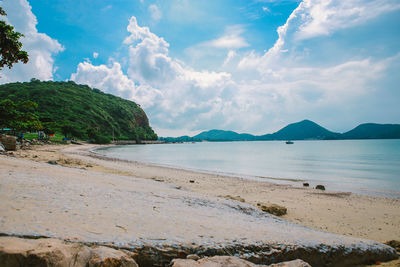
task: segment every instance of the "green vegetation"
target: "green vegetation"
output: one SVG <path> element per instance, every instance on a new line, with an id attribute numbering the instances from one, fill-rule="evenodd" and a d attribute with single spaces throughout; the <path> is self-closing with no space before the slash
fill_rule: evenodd
<path id="1" fill-rule="evenodd" d="M 28 55 L 26 51 L 21 51 L 22 43 L 18 41 L 23 35 L 20 33 L 14 31 L 14 27 L 6 23 L 5 21 L 1 20 L 0 23 L 0 70 L 5 66 L 12 68 L 13 64 L 19 62 L 17 61 L 21 61 L 24 63 L 28 63 Z M 0 15 L 5 16 L 7 15 L 5 11 L 0 7 Z"/>
<path id="2" fill-rule="evenodd" d="M 41 123 L 36 129 L 43 129 L 47 134 L 60 133 L 69 138 L 90 139 L 97 143 L 109 143 L 113 137 L 117 140 L 157 140 L 157 136 L 149 125 L 148 119 L 145 113 L 140 106 L 133 102 L 103 92 L 97 89 L 93 89 L 86 85 L 78 85 L 72 81 L 66 82 L 56 82 L 50 81 L 42 82 L 33 78 L 31 82 L 21 83 L 13 83 L 0 85 L 0 102 L 7 102 L 22 103 L 26 101 L 37 103 L 37 110 L 35 114 Z M 3 122 L 1 127 L 9 127 L 14 129 L 13 125 Z M 31 129 L 35 127 L 27 126 L 23 130 Z"/>
<path id="3" fill-rule="evenodd" d="M 37 103 L 27 100 L 17 103 L 9 99 L 5 99 L 0 101 L 0 129 L 5 128 L 11 128 L 14 132 L 25 131 L 41 130 L 43 127 L 40 121 L 39 122 L 39 117 L 36 111 L 37 107 Z"/>
<path id="4" fill-rule="evenodd" d="M 63 140 L 64 136 L 60 133 L 57 133 L 52 136 L 48 136 L 48 137 L 51 142 L 63 144 L 64 143 Z M 38 139 L 38 133 L 36 132 L 29 132 L 24 134 L 24 139 L 29 140 Z"/>

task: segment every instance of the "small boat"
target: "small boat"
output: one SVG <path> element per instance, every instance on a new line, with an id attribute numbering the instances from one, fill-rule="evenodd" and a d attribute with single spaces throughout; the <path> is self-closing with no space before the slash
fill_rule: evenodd
<path id="1" fill-rule="evenodd" d="M 289 140 L 290 141 L 286 141 L 286 144 L 294 144 L 294 142 Z"/>

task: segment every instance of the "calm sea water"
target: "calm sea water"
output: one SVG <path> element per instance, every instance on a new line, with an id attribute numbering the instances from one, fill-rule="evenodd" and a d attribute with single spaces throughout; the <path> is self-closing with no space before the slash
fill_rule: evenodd
<path id="1" fill-rule="evenodd" d="M 135 145 L 127 146 L 120 146 L 98 149 L 97 152 L 111 157 L 183 168 L 187 169 L 245 177 L 251 179 L 262 179 L 282 183 L 290 183 L 301 186 L 304 181 L 310 182 L 311 187 L 321 183 L 329 190 L 347 191 L 372 195 L 379 195 L 400 198 L 400 140 L 348 140 L 344 141 L 295 141 L 293 145 L 288 145 L 281 141 L 233 142 L 211 142 L 176 144 Z"/>

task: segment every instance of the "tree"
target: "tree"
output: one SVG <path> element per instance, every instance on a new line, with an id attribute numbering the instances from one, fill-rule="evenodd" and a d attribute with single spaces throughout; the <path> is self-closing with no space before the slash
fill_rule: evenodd
<path id="1" fill-rule="evenodd" d="M 16 116 L 17 108 L 16 104 L 11 100 L 9 99 L 5 99 L 1 101 L 0 102 L 0 129 L 10 127 L 13 120 Z"/>
<path id="2" fill-rule="evenodd" d="M 42 127 L 37 114 L 36 111 L 38 105 L 34 102 L 28 100 L 19 103 L 15 103 L 9 99 L 5 99 L 0 102 L 0 128 L 5 128 L 9 127 L 15 131 L 40 130 Z"/>
<path id="3" fill-rule="evenodd" d="M 27 51 L 21 51 L 22 43 L 18 41 L 24 35 L 20 33 L 15 31 L 14 32 L 14 27 L 6 23 L 5 21 L 1 20 L 0 23 L 0 71 L 6 65 L 10 70 L 14 63 L 21 61 L 26 64 L 29 60 Z M 5 11 L 0 7 L 0 15 L 5 16 L 7 15 Z"/>

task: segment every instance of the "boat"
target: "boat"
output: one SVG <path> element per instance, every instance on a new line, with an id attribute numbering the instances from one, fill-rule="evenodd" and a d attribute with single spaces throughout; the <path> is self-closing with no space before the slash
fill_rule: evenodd
<path id="1" fill-rule="evenodd" d="M 287 143 L 285 144 L 294 144 L 294 142 L 289 140 L 285 142 Z"/>

